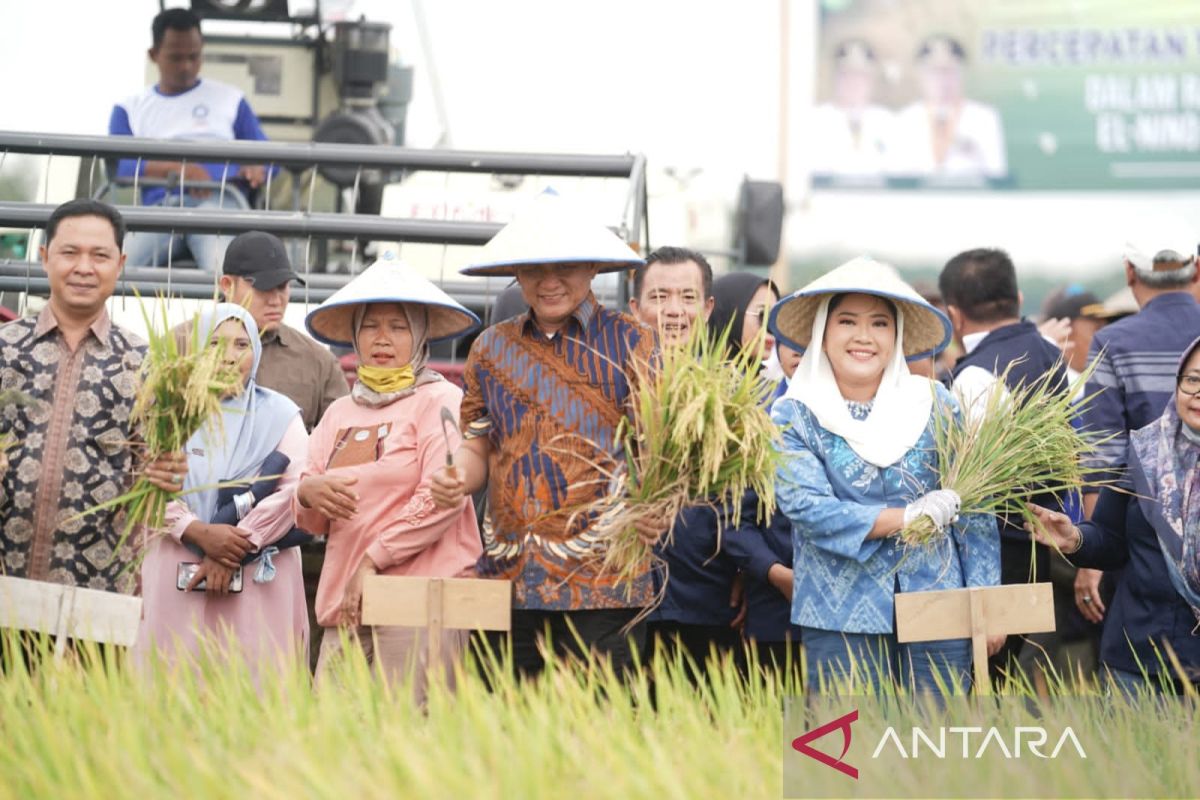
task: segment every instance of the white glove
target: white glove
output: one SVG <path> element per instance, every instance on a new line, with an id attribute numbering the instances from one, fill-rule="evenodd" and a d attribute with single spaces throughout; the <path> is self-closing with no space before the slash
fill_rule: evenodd
<path id="1" fill-rule="evenodd" d="M 947 489 L 933 490 L 905 506 L 903 520 L 906 527 L 923 515 L 929 517 L 938 531 L 943 531 L 957 520 L 961 504 L 961 498 L 955 491 Z"/>

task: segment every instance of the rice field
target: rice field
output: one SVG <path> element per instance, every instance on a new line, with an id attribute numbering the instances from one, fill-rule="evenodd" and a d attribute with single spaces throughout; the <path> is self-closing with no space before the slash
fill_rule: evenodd
<path id="1" fill-rule="evenodd" d="M 11 662 L 0 680 L 0 798 L 204 797 L 324 798 L 367 797 L 542 798 L 773 798 L 782 796 L 782 762 L 794 731 L 784 732 L 784 699 L 798 692 L 792 679 L 757 677 L 747 681 L 729 663 L 713 670 L 708 681 L 695 686 L 681 662 L 660 660 L 624 679 L 595 664 L 553 662 L 544 677 L 523 684 L 492 668 L 491 687 L 471 669 L 461 675 L 455 694 L 433 686 L 427 709 L 414 708 L 404 687 L 387 688 L 360 659 L 348 659 L 334 681 L 314 691 L 303 668 L 284 670 L 259 691 L 236 659 L 214 654 L 195 670 L 170 670 L 159 664 L 139 671 L 111 653 L 85 652 L 32 670 Z M 803 758 L 800 796 L 993 796 L 998 787 L 1013 786 L 1024 796 L 1065 797 L 1106 796 L 1193 797 L 1200 793 L 1200 742 L 1195 701 L 1115 701 L 1090 688 L 1079 698 L 1058 697 L 1041 722 L 1050 730 L 1071 720 L 1089 751 L 1087 759 L 1061 758 L 1039 774 L 1026 761 L 890 758 L 886 783 L 867 781 L 874 729 L 859 727 L 848 757 L 865 770 L 861 781 Z M 893 694 L 882 711 L 866 707 L 864 698 L 832 698 L 809 708 L 815 723 L 857 705 L 867 726 L 873 713 L 895 725 L 925 718 L 921 703 Z M 976 713 L 1008 725 L 1012 710 L 976 706 Z M 825 749 L 838 756 L 836 734 Z"/>

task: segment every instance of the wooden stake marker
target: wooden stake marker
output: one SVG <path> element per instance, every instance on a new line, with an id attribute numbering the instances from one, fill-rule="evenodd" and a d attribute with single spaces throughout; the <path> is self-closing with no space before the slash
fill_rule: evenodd
<path id="1" fill-rule="evenodd" d="M 971 638 L 972 644 L 975 685 L 975 691 L 984 694 L 990 693 L 987 666 L 987 640 L 988 636 L 1054 632 L 1055 624 L 1052 584 L 1044 582 L 921 592 L 905 592 L 896 595 L 897 641 L 901 643 Z"/>
<path id="2" fill-rule="evenodd" d="M 424 627 L 427 631 L 428 669 L 435 672 L 442 665 L 441 636 L 444 629 L 506 631 L 511 630 L 512 589 L 510 581 L 505 580 L 415 577 L 374 575 L 364 581 L 362 604 L 362 624 L 370 626 Z"/>
<path id="3" fill-rule="evenodd" d="M 128 646 L 136 642 L 142 614 L 142 599 L 133 596 L 0 575 L 0 627 L 51 634 L 55 637 L 55 658 L 61 658 L 65 653 L 68 640 L 73 639 Z"/>

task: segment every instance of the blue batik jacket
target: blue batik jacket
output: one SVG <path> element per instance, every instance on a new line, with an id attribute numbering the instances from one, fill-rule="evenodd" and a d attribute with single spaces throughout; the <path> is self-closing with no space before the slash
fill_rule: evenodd
<path id="1" fill-rule="evenodd" d="M 884 507 L 901 507 L 939 486 L 933 416 L 919 440 L 899 462 L 882 469 L 861 459 L 843 438 L 824 429 L 802 401 L 785 397 L 776 402 L 771 415 L 782 428 L 783 462 L 779 469 L 776 491 L 779 507 L 793 522 L 794 586 L 791 621 L 801 626 L 854 633 L 891 633 L 894 629 L 894 593 L 999 584 L 999 540 L 995 518 L 983 515 L 964 515 L 947 535 L 928 547 L 905 548 L 896 537 L 865 539 Z M 959 413 L 957 403 L 944 387 L 936 385 L 935 413 Z"/>

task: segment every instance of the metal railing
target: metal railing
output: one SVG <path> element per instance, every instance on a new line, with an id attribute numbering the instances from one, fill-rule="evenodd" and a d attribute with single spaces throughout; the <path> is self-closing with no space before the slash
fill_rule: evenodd
<path id="1" fill-rule="evenodd" d="M 198 269 L 177 267 L 170 270 L 151 268 L 126 267 L 117 288 L 117 295 L 131 295 L 134 288 L 145 297 L 161 295 L 188 299 L 203 300 L 214 298 L 216 289 L 217 275 Z M 39 263 L 0 258 L 0 288 L 45 296 L 49 294 L 49 282 Z M 305 278 L 307 286 L 302 291 L 310 303 L 321 303 L 344 285 L 349 276 L 313 273 Z M 485 305 L 489 299 L 485 290 L 469 292 L 463 302 Z"/>
<path id="2" fill-rule="evenodd" d="M 371 215 L 334 213 L 146 206 L 121 206 L 120 210 L 129 230 L 153 232 L 236 234 L 252 230 L 268 231 L 281 237 L 356 238 L 386 241 L 459 245 L 483 245 L 503 227 L 497 223 L 388 218 Z M 35 228 L 44 226 L 55 206 L 47 204 L 0 201 L 0 226 Z"/>
<path id="3" fill-rule="evenodd" d="M 101 163 L 124 159 L 263 165 L 288 169 L 296 175 L 325 166 L 356 167 L 360 178 L 364 170 L 419 171 L 625 179 L 629 182 L 616 233 L 645 252 L 649 246 L 645 160 L 639 153 L 618 156 L 437 150 L 402 147 L 256 141 L 177 141 L 118 136 L 88 136 L 0 131 L 0 165 L 8 153 L 88 158 L 80 168 L 95 176 Z M 230 235 L 260 229 L 292 240 L 337 239 L 358 240 L 451 245 L 482 245 L 500 229 L 499 223 L 387 217 L 366 214 L 313 212 L 311 182 L 307 209 L 278 210 L 195 208 L 168 206 L 119 206 L 130 230 L 166 233 L 208 233 Z M 199 270 L 130 264 L 118 288 L 118 293 L 167 291 L 191 297 L 210 297 L 214 276 Z M 55 206 L 48 203 L 0 202 L 0 225 L 33 230 L 44 226 Z M 21 262 L 0 262 L 0 291 L 45 292 L 46 286 L 39 267 Z M 302 271 L 311 282 L 305 299 L 318 302 L 344 284 L 351 275 L 309 272 L 307 253 Z M 463 283 L 453 292 L 462 303 L 485 303 L 493 293 L 483 285 Z M 149 184 L 131 180 L 135 191 Z"/>
<path id="4" fill-rule="evenodd" d="M 237 140 L 231 141 L 195 141 L 163 140 L 123 136 L 91 136 L 0 131 L 0 151 L 105 158 L 244 163 L 306 168 L 315 165 L 448 172 L 629 178 L 642 156 L 630 154 L 618 156 L 439 150 L 389 146 Z"/>

